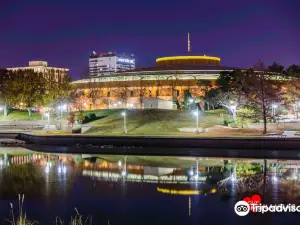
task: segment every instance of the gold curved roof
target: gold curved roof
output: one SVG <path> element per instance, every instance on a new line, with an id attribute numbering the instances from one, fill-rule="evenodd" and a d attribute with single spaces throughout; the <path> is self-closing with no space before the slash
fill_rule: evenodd
<path id="1" fill-rule="evenodd" d="M 218 57 L 208 56 L 203 55 L 205 56 L 176 56 L 164 57 L 158 58 L 157 57 L 156 62 L 166 61 L 175 60 L 196 60 L 194 59 L 211 60 L 219 61 L 222 60 Z"/>

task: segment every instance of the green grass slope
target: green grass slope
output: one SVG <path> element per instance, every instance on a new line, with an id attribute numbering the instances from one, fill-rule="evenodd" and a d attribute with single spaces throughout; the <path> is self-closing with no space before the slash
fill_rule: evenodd
<path id="1" fill-rule="evenodd" d="M 128 134 L 137 135 L 157 135 L 164 134 L 171 135 L 179 133 L 178 128 L 196 128 L 196 119 L 194 114 L 190 111 L 158 110 L 160 109 L 126 109 L 127 126 Z M 92 111 L 98 116 L 105 116 L 104 118 L 94 121 L 88 124 L 98 127 L 89 133 L 91 134 L 119 135 L 123 133 L 123 122 L 124 124 L 123 116 L 120 114 L 125 110 L 119 109 L 115 110 L 102 110 Z M 207 112 L 199 112 L 199 127 L 210 127 L 214 125 L 218 125 L 222 123 L 220 115 L 225 112 L 221 110 L 216 110 L 214 113 L 213 111 Z"/>

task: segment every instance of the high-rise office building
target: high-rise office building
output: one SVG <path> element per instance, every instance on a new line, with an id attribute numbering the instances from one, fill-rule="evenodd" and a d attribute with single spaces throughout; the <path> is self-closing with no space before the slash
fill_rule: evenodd
<path id="1" fill-rule="evenodd" d="M 134 56 L 133 54 L 129 56 L 123 55 L 118 55 L 111 52 L 105 53 L 99 53 L 99 54 L 93 51 L 89 58 L 89 72 L 90 76 L 96 77 L 94 76 L 108 75 L 115 72 L 134 70 L 135 68 L 135 61 Z"/>

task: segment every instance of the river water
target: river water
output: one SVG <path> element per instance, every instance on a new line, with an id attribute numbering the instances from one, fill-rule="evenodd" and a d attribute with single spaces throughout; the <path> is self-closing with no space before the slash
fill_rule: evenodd
<path id="1" fill-rule="evenodd" d="M 241 217 L 237 215 L 234 210 L 235 203 L 245 197 L 255 194 L 259 194 L 265 204 L 289 203 L 300 204 L 300 177 L 298 171 L 298 161 L 284 160 L 267 160 L 267 176 L 263 176 L 263 169 L 264 161 L 260 159 L 174 157 L 128 156 L 69 154 L 45 154 L 34 152 L 21 148 L 1 148 L 0 155 L 0 216 L 3 222 L 7 219 L 11 220 L 11 202 L 14 209 L 14 215 L 18 216 L 18 194 L 24 195 L 23 207 L 29 219 L 38 221 L 42 224 L 53 224 L 58 216 L 65 224 L 69 224 L 70 218 L 76 215 L 76 210 L 93 224 L 205 224 L 299 224 L 300 218 L 300 213 L 269 213 L 261 214 L 250 212 L 247 216 Z M 257 174 L 258 178 L 254 179 Z"/>

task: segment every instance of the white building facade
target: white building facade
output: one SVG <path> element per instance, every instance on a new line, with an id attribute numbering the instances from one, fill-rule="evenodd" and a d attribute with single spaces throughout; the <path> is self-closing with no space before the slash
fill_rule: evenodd
<path id="1" fill-rule="evenodd" d="M 108 53 L 102 53 L 98 54 L 94 51 L 89 58 L 89 74 L 91 77 L 95 77 L 103 75 L 108 75 L 115 72 L 127 71 L 134 70 L 135 68 L 135 60 L 133 55 L 129 56 L 121 55 L 117 55 L 110 52 Z"/>
<path id="2" fill-rule="evenodd" d="M 49 67 L 47 62 L 45 61 L 31 61 L 27 64 L 29 65 L 24 67 L 18 67 L 8 68 L 6 69 L 11 71 L 26 70 L 33 70 L 34 72 L 46 74 L 46 73 L 50 73 L 55 75 L 57 77 L 61 75 L 66 75 L 69 70 L 70 69 L 65 68 Z"/>

